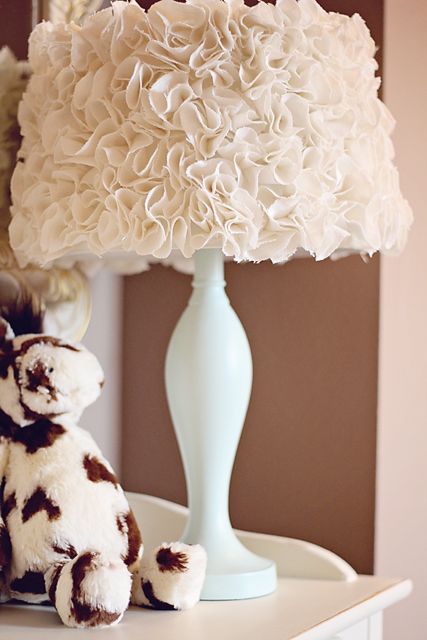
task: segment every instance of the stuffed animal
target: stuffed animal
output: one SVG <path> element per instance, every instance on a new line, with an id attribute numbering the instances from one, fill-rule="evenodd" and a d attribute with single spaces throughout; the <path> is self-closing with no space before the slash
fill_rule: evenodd
<path id="1" fill-rule="evenodd" d="M 77 426 L 82 411 L 98 397 L 103 384 L 103 372 L 95 356 L 81 345 L 68 343 L 41 333 L 41 320 L 27 311 L 19 315 L 17 323 L 0 316 L 0 476 L 2 483 L 0 529 L 0 596 L 3 601 L 11 598 L 30 603 L 51 602 L 64 624 L 73 627 L 97 627 L 114 625 L 120 621 L 129 603 L 163 609 L 186 609 L 198 602 L 206 568 L 206 554 L 200 545 L 189 546 L 181 543 L 163 544 L 145 559 L 139 529 L 123 491 L 112 469 L 89 434 Z"/>

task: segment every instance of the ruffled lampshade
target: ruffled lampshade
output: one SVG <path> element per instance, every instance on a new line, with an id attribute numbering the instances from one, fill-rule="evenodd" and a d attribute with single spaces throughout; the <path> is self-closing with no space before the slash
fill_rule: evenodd
<path id="1" fill-rule="evenodd" d="M 375 45 L 362 18 L 325 12 L 314 0 L 278 0 L 276 6 L 261 2 L 251 8 L 238 1 L 190 0 L 184 3 L 160 0 L 146 12 L 134 2 L 119 2 L 87 19 L 83 26 L 40 23 L 30 38 L 30 64 L 34 72 L 18 113 L 24 138 L 12 184 L 13 202 L 10 241 L 21 264 L 31 261 L 44 265 L 61 256 L 123 252 L 166 259 L 174 249 L 189 257 L 200 248 L 218 248 L 236 260 L 285 262 L 300 249 L 321 260 L 339 251 L 356 250 L 370 255 L 379 250 L 392 253 L 402 250 L 411 220 L 410 209 L 400 192 L 390 139 L 393 119 L 377 95 L 380 80 L 376 78 Z"/>
<path id="2" fill-rule="evenodd" d="M 380 82 L 376 77 L 375 46 L 363 19 L 325 12 L 314 0 L 278 0 L 275 6 L 261 2 L 251 8 L 237 0 L 160 0 L 146 12 L 135 2 L 114 1 L 111 7 L 87 19 L 83 26 L 41 23 L 30 37 L 30 62 L 33 73 L 19 110 L 23 140 L 12 182 L 13 205 L 9 239 L 22 266 L 31 261 L 44 265 L 61 259 L 70 263 L 98 258 L 146 266 L 147 261 L 195 257 L 194 293 L 171 338 L 166 361 L 166 390 L 184 465 L 190 510 L 184 541 L 202 543 L 208 551 L 208 573 L 202 596 L 207 599 L 235 599 L 263 595 L 275 589 L 275 564 L 248 551 L 234 536 L 228 513 L 228 490 L 233 463 L 250 396 L 253 366 L 247 337 L 224 292 L 223 259 L 282 262 L 302 253 L 320 259 L 354 251 L 370 255 L 377 251 L 396 253 L 403 248 L 413 214 L 401 194 L 390 136 L 394 121 L 377 95 Z"/>

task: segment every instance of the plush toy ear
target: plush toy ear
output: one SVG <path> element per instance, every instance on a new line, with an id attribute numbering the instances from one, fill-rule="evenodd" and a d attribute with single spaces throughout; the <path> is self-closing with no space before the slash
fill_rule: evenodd
<path id="1" fill-rule="evenodd" d="M 44 314 L 40 300 L 30 292 L 25 290 L 20 292 L 19 297 L 12 302 L 0 306 L 0 318 L 9 326 L 12 333 L 12 337 L 28 334 L 43 334 Z M 0 330 L 0 342 L 1 340 L 1 328 Z"/>
<path id="2" fill-rule="evenodd" d="M 10 325 L 4 318 L 0 317 L 0 349 L 4 349 L 4 347 L 14 339 L 15 335 Z"/>

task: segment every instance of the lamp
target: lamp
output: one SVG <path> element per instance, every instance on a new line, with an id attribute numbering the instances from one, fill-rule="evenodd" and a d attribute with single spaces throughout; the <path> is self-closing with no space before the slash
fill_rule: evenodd
<path id="1" fill-rule="evenodd" d="M 252 598 L 275 590 L 274 564 L 251 553 L 236 540 L 228 517 L 228 491 L 232 467 L 249 400 L 252 376 L 251 355 L 246 335 L 224 292 L 223 259 L 283 262 L 300 253 L 320 259 L 355 251 L 370 255 L 379 250 L 394 254 L 403 248 L 411 219 L 410 207 L 401 195 L 390 139 L 393 120 L 379 99 L 374 44 L 362 19 L 324 11 L 314 0 L 279 0 L 276 5 L 260 3 L 251 8 L 238 1 L 192 0 L 184 3 L 162 0 L 145 12 L 134 2 L 118 2 L 91 17 L 80 27 L 42 23 L 30 38 L 31 79 L 18 113 L 24 139 L 12 181 L 13 203 L 9 238 L 22 266 L 30 259 L 44 265 L 54 261 L 83 262 L 99 256 L 106 262 L 138 258 L 141 269 L 149 259 L 195 258 L 194 291 L 170 341 L 166 362 L 166 390 L 185 470 L 191 516 L 183 539 L 205 545 L 209 560 L 204 599 Z"/>

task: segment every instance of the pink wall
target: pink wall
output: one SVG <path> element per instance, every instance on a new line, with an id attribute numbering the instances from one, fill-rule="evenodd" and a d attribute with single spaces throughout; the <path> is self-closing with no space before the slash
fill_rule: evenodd
<path id="1" fill-rule="evenodd" d="M 395 143 L 403 191 L 413 207 L 416 218 L 407 249 L 399 259 L 383 259 L 381 267 L 381 304 L 379 394 L 379 426 L 376 529 L 376 573 L 388 575 L 406 576 L 413 579 L 415 587 L 412 597 L 386 614 L 385 637 L 389 640 L 426 640 L 427 569 L 427 246 L 426 184 L 427 114 L 427 2 L 423 0 L 385 0 L 385 100 L 397 120 Z"/>

